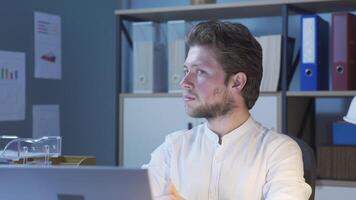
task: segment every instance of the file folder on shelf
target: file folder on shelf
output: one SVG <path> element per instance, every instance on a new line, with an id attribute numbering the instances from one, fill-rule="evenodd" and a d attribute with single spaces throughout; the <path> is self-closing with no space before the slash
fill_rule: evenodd
<path id="1" fill-rule="evenodd" d="M 329 82 L 328 57 L 328 39 L 329 41 L 328 32 L 328 23 L 316 15 L 307 15 L 301 17 L 301 58 L 302 60 L 300 70 L 300 90 L 304 91 L 321 90 L 327 90 Z"/>
<path id="2" fill-rule="evenodd" d="M 279 35 L 266 35 L 256 38 L 257 40 L 260 44 L 262 48 L 263 60 L 262 58 L 263 74 L 261 82 L 260 89 L 260 90 L 264 92 L 277 91 L 280 74 L 281 64 L 282 41 L 282 36 L 278 34 Z"/>
<path id="3" fill-rule="evenodd" d="M 282 53 L 283 49 L 282 42 L 282 35 L 278 34 L 279 35 L 265 35 L 255 38 L 260 44 L 262 48 L 263 60 L 262 58 L 263 74 L 260 87 L 260 91 L 267 92 L 273 92 L 278 91 L 281 87 L 281 81 L 280 77 L 282 60 Z M 294 49 L 295 39 L 291 37 L 288 37 L 288 77 L 290 76 L 290 73 L 294 71 L 292 64 L 292 60 Z"/>
<path id="4" fill-rule="evenodd" d="M 333 13 L 332 16 L 332 90 L 356 90 L 356 77 L 355 79 L 356 71 L 356 16 L 350 13 Z"/>
<path id="5" fill-rule="evenodd" d="M 185 37 L 186 33 L 189 28 L 187 23 L 183 20 L 177 20 L 173 21 L 169 21 L 167 24 L 168 56 L 168 91 L 171 93 L 177 92 L 181 92 L 182 90 L 179 84 L 182 78 L 183 74 L 183 68 L 185 59 L 187 52 L 187 48 L 185 42 Z"/>
<path id="6" fill-rule="evenodd" d="M 167 69 L 165 66 L 165 51 L 163 43 L 160 38 L 160 28 L 158 23 L 150 22 L 137 22 L 133 24 L 133 93 L 138 93 L 166 92 L 167 88 Z"/>

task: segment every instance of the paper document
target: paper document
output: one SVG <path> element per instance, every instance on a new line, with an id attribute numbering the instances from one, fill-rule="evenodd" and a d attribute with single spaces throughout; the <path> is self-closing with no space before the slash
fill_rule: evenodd
<path id="1" fill-rule="evenodd" d="M 25 53 L 16 52 L 0 51 L 0 121 L 4 121 L 23 120 L 25 119 Z"/>
<path id="2" fill-rule="evenodd" d="M 53 15 L 37 12 L 36 11 L 34 15 L 35 19 L 34 26 L 35 34 L 34 32 L 35 38 L 35 78 L 61 79 L 62 58 L 61 53 L 61 20 L 59 16 Z"/>
<path id="3" fill-rule="evenodd" d="M 33 132 L 32 137 L 35 138 L 40 138 L 44 136 L 60 136 L 60 120 L 59 105 L 34 105 L 33 108 Z"/>

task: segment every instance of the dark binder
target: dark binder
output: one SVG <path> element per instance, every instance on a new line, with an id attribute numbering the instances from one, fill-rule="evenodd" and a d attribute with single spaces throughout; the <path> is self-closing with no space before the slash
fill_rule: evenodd
<path id="1" fill-rule="evenodd" d="M 356 40 L 356 16 L 350 13 L 333 13 L 332 16 L 332 90 L 356 90 Z"/>
<path id="2" fill-rule="evenodd" d="M 328 52 L 328 43 L 329 39 L 328 28 L 328 23 L 317 15 L 306 15 L 301 17 L 301 56 L 300 79 L 300 90 L 304 91 L 323 90 L 328 90 L 329 81 Z"/>

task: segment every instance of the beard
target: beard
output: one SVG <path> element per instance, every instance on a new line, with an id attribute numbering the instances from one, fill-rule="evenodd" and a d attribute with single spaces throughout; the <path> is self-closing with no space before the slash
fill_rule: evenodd
<path id="1" fill-rule="evenodd" d="M 229 112 L 233 110 L 235 104 L 234 103 L 234 99 L 230 96 L 225 91 L 223 95 L 223 97 L 219 102 L 211 103 L 205 103 L 201 104 L 196 107 L 189 107 L 188 105 L 184 106 L 186 107 L 186 111 L 189 116 L 196 118 L 202 118 L 211 119 L 228 114 Z"/>

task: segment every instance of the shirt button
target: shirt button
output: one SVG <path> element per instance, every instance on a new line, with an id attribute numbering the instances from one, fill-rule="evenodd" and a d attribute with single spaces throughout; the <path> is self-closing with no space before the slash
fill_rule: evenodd
<path id="1" fill-rule="evenodd" d="M 218 164 L 219 164 L 221 160 L 220 157 L 215 157 L 214 160 L 215 163 Z"/>

